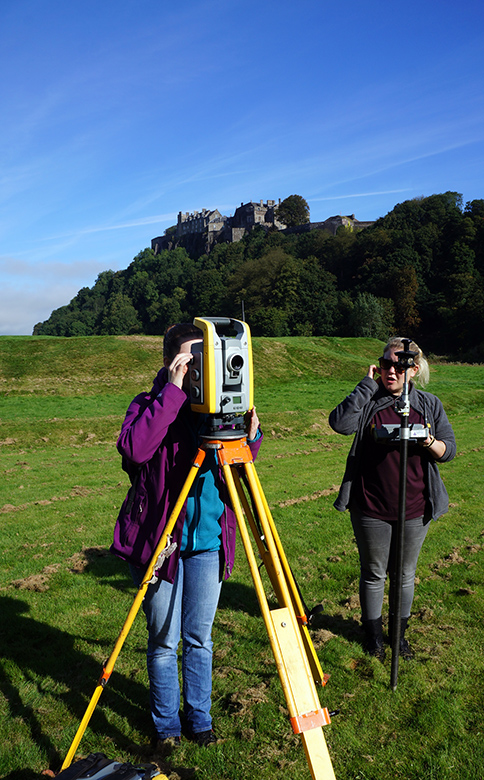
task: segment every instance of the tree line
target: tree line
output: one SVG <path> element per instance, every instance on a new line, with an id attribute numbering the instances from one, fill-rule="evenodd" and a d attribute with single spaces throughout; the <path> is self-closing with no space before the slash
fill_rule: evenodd
<path id="1" fill-rule="evenodd" d="M 427 352 L 478 362 L 484 361 L 484 200 L 474 200 L 463 206 L 462 194 L 448 192 L 403 202 L 371 226 L 358 232 L 342 227 L 335 236 L 319 229 L 290 234 L 256 227 L 238 243 L 217 244 L 208 255 L 191 256 L 181 247 L 155 254 L 150 248 L 140 252 L 126 270 L 101 272 L 92 288 L 82 288 L 70 303 L 53 311 L 48 320 L 35 326 L 34 335 L 72 336 L 140 334 L 161 335 L 172 322 L 190 320 L 195 316 L 228 316 L 246 319 L 254 336 L 335 336 L 374 337 L 384 340 L 393 332 L 419 339 Z"/>

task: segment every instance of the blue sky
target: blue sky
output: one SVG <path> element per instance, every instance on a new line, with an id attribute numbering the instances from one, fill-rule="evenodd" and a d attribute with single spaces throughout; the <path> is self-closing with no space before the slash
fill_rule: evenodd
<path id="1" fill-rule="evenodd" d="M 68 303 L 83 286 L 92 287 L 100 271 L 122 269 L 159 234 L 176 222 L 177 212 L 217 208 L 228 216 L 242 202 L 300 194 L 308 201 L 313 222 L 338 214 L 355 214 L 359 220 L 378 219 L 403 200 L 451 190 L 463 194 L 464 202 L 484 196 L 484 5 L 481 0 L 406 0 L 333 3 L 326 0 L 245 0 L 178 0 L 0 0 L 0 157 L 0 335 L 27 335 L 56 308 Z"/>

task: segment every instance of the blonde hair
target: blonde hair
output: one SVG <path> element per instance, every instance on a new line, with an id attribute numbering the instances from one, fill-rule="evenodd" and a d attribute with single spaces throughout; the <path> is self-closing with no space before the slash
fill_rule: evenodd
<path id="1" fill-rule="evenodd" d="M 418 371 L 413 380 L 424 387 L 428 384 L 430 375 L 428 361 L 420 348 L 414 341 L 410 341 L 409 350 L 417 353 L 414 359 L 415 363 L 418 368 Z M 392 349 L 397 351 L 404 348 L 403 337 L 399 336 L 393 336 L 388 341 L 383 352 L 384 355 L 387 350 Z"/>

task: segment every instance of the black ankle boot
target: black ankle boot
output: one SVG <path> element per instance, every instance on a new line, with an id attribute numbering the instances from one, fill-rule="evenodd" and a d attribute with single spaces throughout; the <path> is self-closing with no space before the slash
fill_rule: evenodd
<path id="1" fill-rule="evenodd" d="M 408 642 L 405 638 L 405 632 L 407 628 L 409 617 L 401 618 L 400 640 L 399 649 L 399 655 L 406 660 L 410 660 L 414 658 L 414 654 Z M 389 616 L 389 639 L 391 644 L 393 645 L 393 629 L 394 617 L 391 613 Z"/>
<path id="2" fill-rule="evenodd" d="M 364 650 L 370 655 L 376 658 L 383 663 L 385 658 L 385 650 L 383 642 L 382 621 L 381 615 L 378 619 L 362 621 L 362 625 L 365 633 L 365 643 Z"/>

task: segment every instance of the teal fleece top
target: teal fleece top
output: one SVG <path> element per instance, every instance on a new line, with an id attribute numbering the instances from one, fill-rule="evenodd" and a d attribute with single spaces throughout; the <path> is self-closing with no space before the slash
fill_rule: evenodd
<path id="1" fill-rule="evenodd" d="M 225 509 L 225 505 L 221 498 L 217 487 L 219 471 L 215 450 L 208 450 L 187 498 L 187 506 L 181 544 L 181 553 L 205 552 L 219 550 L 221 543 L 221 525 L 220 520 Z M 199 417 L 197 427 L 194 433 L 197 438 L 200 431 L 203 427 L 207 416 L 202 413 Z M 259 430 L 254 441 L 258 440 L 262 436 Z"/>
<path id="2" fill-rule="evenodd" d="M 216 482 L 218 478 L 218 467 L 214 451 L 208 451 L 187 498 L 187 508 L 183 531 L 181 546 L 181 552 L 191 552 L 214 551 L 220 549 L 221 539 L 221 528 L 220 519 L 224 511 L 224 504 L 220 497 Z"/>

